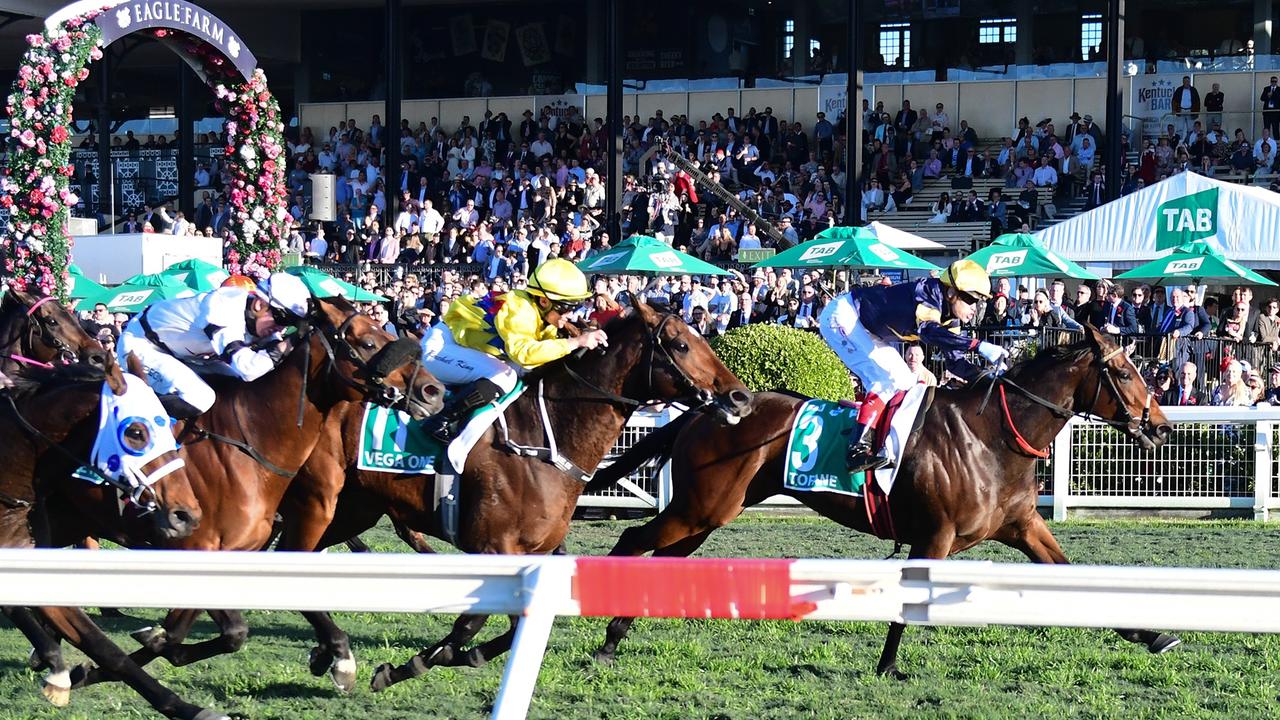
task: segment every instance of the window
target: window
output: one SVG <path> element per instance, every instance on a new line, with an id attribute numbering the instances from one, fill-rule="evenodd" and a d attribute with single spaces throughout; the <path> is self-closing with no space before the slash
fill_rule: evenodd
<path id="1" fill-rule="evenodd" d="M 896 65 L 902 68 L 910 67 L 911 32 L 909 23 L 884 23 L 880 25 L 879 42 L 879 51 L 886 66 L 892 66 Z"/>
<path id="2" fill-rule="evenodd" d="M 983 44 L 1016 43 L 1016 20 L 1012 18 L 980 19 L 979 30 L 979 42 Z"/>
<path id="3" fill-rule="evenodd" d="M 789 59 L 792 57 L 794 46 L 795 20 L 789 19 L 784 21 L 783 52 L 783 59 Z"/>
<path id="4" fill-rule="evenodd" d="M 1094 52 L 1094 48 L 1100 48 L 1102 41 L 1102 15 L 1098 13 L 1091 13 L 1082 15 L 1081 28 L 1081 61 L 1089 61 Z"/>

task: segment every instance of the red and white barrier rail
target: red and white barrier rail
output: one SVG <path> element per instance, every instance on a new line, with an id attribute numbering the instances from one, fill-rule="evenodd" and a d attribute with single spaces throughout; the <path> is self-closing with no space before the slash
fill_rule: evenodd
<path id="1" fill-rule="evenodd" d="M 0 605 L 28 605 L 336 611 L 523 614 L 492 717 L 505 720 L 525 717 L 555 616 L 634 616 L 762 619 L 895 621 L 913 624 L 956 625 L 992 624 L 1077 627 L 1143 627 L 1165 629 L 1280 633 L 1280 571 L 1088 566 L 1044 566 L 964 561 L 913 561 L 621 558 L 368 554 L 97 552 L 70 550 L 0 550 Z"/>

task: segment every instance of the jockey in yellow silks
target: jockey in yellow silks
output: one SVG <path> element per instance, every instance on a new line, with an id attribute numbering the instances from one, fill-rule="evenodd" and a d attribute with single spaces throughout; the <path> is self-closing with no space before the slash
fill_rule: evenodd
<path id="1" fill-rule="evenodd" d="M 425 334 L 422 341 L 423 367 L 447 385 L 469 387 L 455 389 L 451 401 L 438 415 L 432 434 L 446 444 L 458 432 L 461 423 L 474 411 L 512 391 L 523 372 L 564 357 L 578 348 L 594 349 L 608 344 L 604 330 L 588 330 L 573 338 L 559 338 L 559 326 L 548 321 L 547 315 L 553 311 L 563 314 L 573 310 L 592 294 L 585 275 L 568 260 L 556 258 L 542 263 L 530 274 L 526 288 L 478 298 L 465 296 L 453 301 L 442 319 Z"/>
<path id="2" fill-rule="evenodd" d="M 888 463 L 888 459 L 873 453 L 871 441 L 879 417 L 896 392 L 908 390 L 918 382 L 915 374 L 911 372 L 894 342 L 915 341 L 941 349 L 948 371 L 967 381 L 979 374 L 979 369 L 963 357 L 967 351 L 973 351 L 997 367 L 1008 354 L 1005 348 L 968 336 L 961 327 L 973 320 L 978 304 L 991 296 L 991 281 L 984 267 L 967 258 L 953 263 L 936 278 L 927 278 L 886 286 L 857 287 L 837 297 L 824 310 L 819 319 L 819 332 L 849 369 L 861 380 L 866 392 L 858 417 L 859 427 L 850 439 L 848 463 L 851 472 L 872 471 Z"/>

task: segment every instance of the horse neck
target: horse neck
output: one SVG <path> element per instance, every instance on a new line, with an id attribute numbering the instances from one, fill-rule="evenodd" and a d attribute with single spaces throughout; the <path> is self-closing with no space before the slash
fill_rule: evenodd
<path id="1" fill-rule="evenodd" d="M 588 473 L 596 467 L 616 442 L 635 407 L 608 401 L 595 390 L 585 385 L 566 372 L 556 372 L 541 379 L 551 425 L 559 451 Z M 640 353 L 634 350 L 635 343 L 620 342 L 611 346 L 620 348 L 601 357 L 575 363 L 574 371 L 600 388 L 622 396 L 629 380 L 639 361 Z M 530 427 L 542 428 L 536 397 L 537 387 L 532 387 L 526 394 L 526 411 L 533 422 Z"/>
<path id="2" fill-rule="evenodd" d="M 1019 432 L 1033 448 L 1040 450 L 1048 448 L 1069 420 L 1028 397 L 1023 391 L 1005 387 L 1005 395 L 1009 411 L 1009 418 L 1005 418 L 1003 408 L 997 407 L 1003 432 L 1012 434 L 1012 430 L 1007 427 L 1010 418 Z M 1013 379 L 1020 387 L 1057 406 L 1074 412 L 1082 409 L 1075 407 L 1075 396 L 1086 373 L 1082 371 L 1073 373 L 1068 372 L 1081 361 L 1077 361 L 1069 365 L 1064 364 L 1049 367 L 1039 378 L 1029 378 L 1025 372 Z M 992 402 L 999 403 L 999 397 L 993 397 Z M 998 388 L 993 394 L 1000 393 Z"/>
<path id="3" fill-rule="evenodd" d="M 11 301 L 7 292 L 0 300 L 0 371 L 8 375 L 21 373 L 23 366 L 9 356 L 15 354 L 28 355 L 23 344 L 27 335 L 29 319 L 25 315 L 18 304 Z"/>

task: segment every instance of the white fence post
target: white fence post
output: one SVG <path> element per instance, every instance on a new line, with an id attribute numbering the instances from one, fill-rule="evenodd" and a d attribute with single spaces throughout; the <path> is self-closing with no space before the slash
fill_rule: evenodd
<path id="1" fill-rule="evenodd" d="M 1072 440 L 1073 430 L 1077 423 L 1077 419 L 1073 417 L 1066 424 L 1054 439 L 1052 451 L 1053 507 L 1053 520 L 1062 521 L 1067 519 L 1069 490 L 1072 462 Z"/>
<path id="2" fill-rule="evenodd" d="M 520 619 L 490 720 L 523 720 L 527 715 L 559 605 L 565 598 L 567 589 L 571 583 L 574 569 L 571 563 L 558 562 L 550 564 L 532 565 L 525 571 L 523 589 L 525 609 Z"/>
<path id="3" fill-rule="evenodd" d="M 1272 422 L 1258 421 L 1255 425 L 1255 459 L 1254 478 L 1255 482 L 1254 505 L 1254 519 L 1264 521 L 1269 518 L 1269 507 L 1273 481 L 1272 472 L 1272 456 L 1273 426 Z"/>

